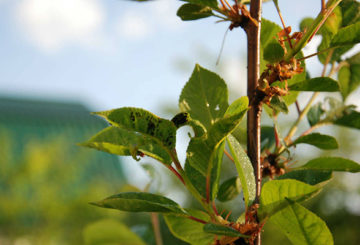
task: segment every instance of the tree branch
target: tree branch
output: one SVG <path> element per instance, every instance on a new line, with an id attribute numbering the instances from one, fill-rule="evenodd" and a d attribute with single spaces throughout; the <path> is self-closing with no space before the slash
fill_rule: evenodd
<path id="1" fill-rule="evenodd" d="M 247 144 L 248 154 L 254 168 L 256 181 L 256 201 L 258 204 L 261 190 L 261 179 L 260 144 L 260 122 L 262 106 L 262 102 L 256 98 L 255 92 L 258 85 L 258 81 L 260 76 L 260 41 L 261 19 L 262 0 L 252 0 L 250 4 L 250 11 L 251 17 L 258 21 L 258 26 L 251 22 L 246 26 L 245 30 L 247 34 L 248 54 L 248 83 L 247 93 L 250 103 L 250 108 L 247 115 Z M 257 245 L 261 244 L 260 234 L 259 232 L 256 242 Z"/>

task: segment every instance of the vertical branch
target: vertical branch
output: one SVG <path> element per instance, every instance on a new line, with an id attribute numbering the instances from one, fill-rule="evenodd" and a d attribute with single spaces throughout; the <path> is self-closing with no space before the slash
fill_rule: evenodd
<path id="1" fill-rule="evenodd" d="M 247 138 L 248 154 L 254 168 L 256 181 L 256 202 L 258 204 L 261 190 L 261 179 L 260 144 L 260 122 L 262 106 L 261 101 L 256 98 L 255 92 L 257 87 L 260 74 L 260 41 L 261 19 L 262 0 L 251 0 L 250 7 L 250 13 L 252 18 L 256 20 L 258 24 L 251 22 L 245 28 L 247 34 L 248 66 L 248 80 L 247 84 L 248 86 L 247 93 L 250 103 L 250 108 L 247 115 Z M 261 243 L 260 233 L 259 231 L 255 244 L 260 245 Z"/>
<path id="2" fill-rule="evenodd" d="M 258 85 L 260 64 L 260 46 L 261 10 L 262 0 L 251 0 L 250 11 L 251 17 L 258 21 L 258 26 L 251 22 L 250 22 L 246 29 L 248 48 L 248 84 L 247 93 L 250 103 L 250 108 L 247 115 L 247 136 L 248 154 L 254 167 L 256 179 L 256 194 L 257 200 L 260 195 L 261 185 L 261 181 L 260 150 L 260 126 L 261 106 L 261 102 L 256 97 L 255 92 Z"/>

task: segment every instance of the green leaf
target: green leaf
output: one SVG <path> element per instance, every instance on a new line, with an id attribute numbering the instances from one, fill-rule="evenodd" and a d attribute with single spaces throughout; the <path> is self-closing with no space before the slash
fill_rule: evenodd
<path id="1" fill-rule="evenodd" d="M 116 109 L 108 111 L 99 112 L 93 113 L 103 117 L 115 126 L 132 131 L 137 132 L 157 140 L 168 148 L 173 149 L 175 148 L 176 136 L 176 127 L 171 121 L 157 117 L 157 116 L 143 109 L 139 108 L 123 107 L 125 108 Z"/>
<path id="2" fill-rule="evenodd" d="M 330 78 L 326 77 L 317 77 L 319 78 L 314 78 L 290 85 L 289 88 L 290 90 L 301 91 L 317 91 L 330 92 L 334 92 L 339 91 L 339 86 L 338 82 Z"/>
<path id="3" fill-rule="evenodd" d="M 269 217 L 273 215 L 283 209 L 287 207 L 289 204 L 287 200 L 297 201 L 298 202 L 306 200 L 312 197 L 320 191 L 319 187 L 306 184 L 302 182 L 292 179 L 285 179 L 281 180 L 275 180 L 269 181 L 264 184 L 262 188 L 260 199 L 260 207 L 259 214 L 262 219 Z"/>
<path id="4" fill-rule="evenodd" d="M 303 143 L 312 145 L 318 148 L 326 150 L 336 149 L 338 148 L 338 144 L 335 138 L 331 136 L 325 135 L 323 135 L 319 133 L 314 133 L 300 137 L 293 142 L 292 145 L 295 145 Z"/>
<path id="5" fill-rule="evenodd" d="M 344 101 L 346 100 L 347 96 L 358 88 L 360 84 L 360 52 L 352 57 L 343 62 L 343 64 L 340 69 L 338 73 L 338 78 L 340 86 L 340 90 Z"/>
<path id="6" fill-rule="evenodd" d="M 134 233 L 127 227 L 123 224 L 117 221 L 108 219 L 97 221 L 86 226 L 83 232 L 84 242 L 87 245 L 102 245 L 111 244 L 132 245 L 145 245 L 145 243 Z"/>
<path id="7" fill-rule="evenodd" d="M 330 46 L 332 47 L 348 45 L 354 45 L 360 42 L 360 22 L 358 22 L 342 28 L 341 28 L 333 38 L 332 38 Z"/>
<path id="8" fill-rule="evenodd" d="M 136 160 L 140 160 L 136 157 L 142 154 L 144 154 L 166 164 L 171 164 L 172 160 L 169 154 L 169 149 L 168 149 L 157 141 L 150 137 L 140 135 L 135 132 L 130 131 L 120 128 L 111 126 L 103 130 L 94 136 L 88 141 L 79 145 L 83 146 L 114 154 L 125 156 L 133 156 Z"/>
<path id="9" fill-rule="evenodd" d="M 248 109 L 249 101 L 247 96 L 243 96 L 234 101 L 227 109 L 225 113 L 225 116 L 232 116 L 247 110 Z"/>
<path id="10" fill-rule="evenodd" d="M 320 121 L 321 117 L 324 113 L 325 112 L 322 108 L 322 104 L 319 102 L 311 107 L 307 115 L 308 123 L 309 121 L 310 126 L 314 126 L 315 125 Z"/>
<path id="11" fill-rule="evenodd" d="M 331 36 L 332 36 L 338 32 L 339 28 L 341 28 L 342 20 L 342 12 L 340 7 L 338 5 L 329 16 L 321 28 L 319 32 L 323 34 L 331 34 Z"/>
<path id="12" fill-rule="evenodd" d="M 358 1 L 354 0 L 343 0 L 339 5 L 342 11 L 342 27 L 347 26 L 356 22 L 360 20 L 360 14 L 359 16 L 360 10 L 360 4 Z"/>
<path id="13" fill-rule="evenodd" d="M 209 234 L 203 231 L 204 224 L 195 221 L 181 216 L 171 215 L 164 215 L 165 221 L 171 232 L 174 236 L 190 244 L 195 245 L 207 245 L 211 244 L 214 240 L 214 235 Z M 209 218 L 206 213 L 196 210 L 185 210 L 189 213 L 194 217 L 205 221 L 209 221 Z"/>
<path id="14" fill-rule="evenodd" d="M 218 6 L 217 0 L 180 0 L 182 1 L 194 4 L 198 4 L 198 5 L 210 7 L 217 10 Z"/>
<path id="15" fill-rule="evenodd" d="M 191 126 L 194 132 L 195 136 L 196 137 L 200 137 L 205 134 L 206 130 L 202 124 L 198 121 L 191 118 L 188 112 L 181 112 L 174 116 L 171 120 L 175 125 L 178 129 L 179 128 L 186 125 Z"/>
<path id="16" fill-rule="evenodd" d="M 262 18 L 261 23 L 260 45 L 260 72 L 262 72 L 266 69 L 266 65 L 267 63 L 264 57 L 264 50 L 265 48 L 268 44 L 277 40 L 277 33 L 281 31 L 282 29 L 280 26 L 266 19 Z"/>
<path id="17" fill-rule="evenodd" d="M 270 126 L 262 126 L 261 129 L 261 151 L 263 151 L 265 149 L 270 149 L 273 145 L 274 147 L 275 142 L 275 138 L 274 127 Z"/>
<path id="18" fill-rule="evenodd" d="M 289 202 L 290 205 L 286 208 L 281 210 L 270 218 L 270 222 L 276 225 L 287 237 L 294 245 L 333 245 L 333 239 L 331 233 L 326 225 L 327 224 L 316 215 L 299 204 Z"/>
<path id="19" fill-rule="evenodd" d="M 360 172 L 360 165 L 352 160 L 346 159 L 339 157 L 322 157 L 314 159 L 313 159 L 308 162 L 304 165 L 299 168 L 304 169 L 321 170 L 336 171 L 356 172 Z"/>
<path id="20" fill-rule="evenodd" d="M 278 42 L 274 40 L 274 41 L 269 43 L 264 49 L 264 51 L 263 58 L 271 63 L 275 63 L 280 61 L 284 56 L 285 52 L 283 48 Z"/>
<path id="21" fill-rule="evenodd" d="M 223 79 L 222 79 L 216 74 L 203 68 L 198 65 L 196 65 L 191 77 L 184 87 L 180 96 L 179 105 L 182 112 L 188 112 L 193 119 L 198 121 L 205 126 L 208 130 L 212 124 L 214 124 L 216 120 L 222 117 L 228 107 L 228 94 L 227 87 Z"/>
<path id="22" fill-rule="evenodd" d="M 235 198 L 240 194 L 242 189 L 241 186 L 240 178 L 236 177 L 231 177 L 233 178 L 228 179 L 225 181 L 220 185 L 217 197 L 218 200 L 222 202 L 226 202 L 231 200 Z"/>
<path id="23" fill-rule="evenodd" d="M 213 200 L 216 196 L 218 183 L 220 172 L 220 166 L 223 154 L 223 144 L 221 147 L 221 144 L 224 140 L 236 127 L 241 121 L 247 110 L 247 104 L 244 110 L 239 112 L 236 114 L 219 119 L 209 130 L 207 134 L 200 138 L 192 138 L 187 149 L 187 156 L 185 166 L 185 172 L 190 181 L 201 195 L 207 198 L 206 183 L 209 182 L 205 180 L 210 179 L 209 183 L 211 184 L 209 199 Z"/>
<path id="24" fill-rule="evenodd" d="M 302 20 L 300 23 L 300 29 L 303 33 L 306 29 L 307 30 L 310 28 L 314 21 L 314 19 L 310 17 L 307 17 L 303 19 Z"/>
<path id="25" fill-rule="evenodd" d="M 282 112 L 287 114 L 289 112 L 288 109 L 288 108 L 285 102 L 281 96 L 273 96 L 271 100 L 269 105 L 273 110 Z"/>
<path id="26" fill-rule="evenodd" d="M 296 170 L 284 174 L 276 178 L 279 180 L 286 179 L 294 179 L 305 183 L 311 185 L 316 185 L 323 182 L 326 182 L 332 178 L 332 172 L 330 171 L 324 171 L 318 170 L 320 171 L 314 170 Z"/>
<path id="27" fill-rule="evenodd" d="M 131 212 L 155 212 L 168 213 L 185 214 L 184 210 L 175 202 L 165 197 L 158 195 L 149 193 L 135 192 L 126 192 L 111 196 L 101 201 L 90 203 L 99 207 L 114 209 Z"/>
<path id="28" fill-rule="evenodd" d="M 233 237 L 249 237 L 249 236 L 242 234 L 238 231 L 235 229 L 231 227 L 217 224 L 209 223 L 207 224 L 205 224 L 203 228 L 206 233 L 209 233 L 222 236 Z"/>
<path id="29" fill-rule="evenodd" d="M 178 9 L 177 14 L 181 19 L 185 21 L 201 19 L 202 18 L 206 18 L 212 16 L 213 16 L 212 9 L 208 7 L 199 5 L 197 4 L 184 4 Z"/>
<path id="30" fill-rule="evenodd" d="M 360 112 L 358 112 L 353 110 L 349 113 L 345 113 L 340 117 L 334 121 L 334 124 L 341 126 L 349 127 L 351 128 L 360 129 Z"/>
<path id="31" fill-rule="evenodd" d="M 250 206 L 255 199 L 256 193 L 256 188 L 254 172 L 250 159 L 242 148 L 239 142 L 231 135 L 229 135 L 227 142 L 232 155 L 234 159 L 234 161 L 240 180 L 243 191 L 244 198 L 246 207 Z"/>

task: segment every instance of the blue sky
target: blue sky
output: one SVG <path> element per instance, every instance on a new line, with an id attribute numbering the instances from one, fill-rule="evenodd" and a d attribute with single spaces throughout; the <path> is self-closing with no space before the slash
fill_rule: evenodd
<path id="1" fill-rule="evenodd" d="M 245 52 L 244 33 L 239 29 L 228 33 L 220 66 L 215 66 L 216 58 L 228 23 L 215 24 L 216 19 L 210 18 L 193 22 L 181 22 L 175 12 L 182 2 L 173 0 L 160 0 L 143 4 L 119 0 L 0 0 L 0 75 L 0 95 L 62 100 L 68 99 L 81 101 L 95 110 L 107 109 L 124 106 L 136 106 L 159 112 L 159 105 L 165 103 L 176 106 L 178 97 L 196 62 L 212 70 L 218 70 L 228 83 L 230 88 L 237 90 L 241 95 L 245 90 Z M 320 2 L 314 6 L 313 1 L 287 1 L 280 1 L 286 22 L 296 30 L 299 22 L 305 16 L 315 16 L 319 9 Z M 265 3 L 264 8 L 264 17 L 279 23 L 279 19 L 276 14 L 272 3 Z"/>

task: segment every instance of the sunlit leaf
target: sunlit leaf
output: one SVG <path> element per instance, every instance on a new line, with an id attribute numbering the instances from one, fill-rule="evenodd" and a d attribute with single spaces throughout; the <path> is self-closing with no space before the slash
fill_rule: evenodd
<path id="1" fill-rule="evenodd" d="M 234 161 L 240 180 L 243 191 L 244 198 L 246 207 L 250 206 L 255 199 L 256 192 L 256 188 L 254 172 L 251 162 L 245 151 L 242 148 L 239 142 L 230 134 L 227 142 L 232 155 L 234 159 Z"/>
<path id="2" fill-rule="evenodd" d="M 335 138 L 331 136 L 325 135 L 323 135 L 319 133 L 314 133 L 300 137 L 293 142 L 292 145 L 303 144 L 301 143 L 308 144 L 318 147 L 316 148 L 318 148 L 326 150 L 336 149 L 338 148 L 338 144 Z"/>
<path id="3" fill-rule="evenodd" d="M 299 168 L 304 169 L 321 170 L 336 171 L 357 172 L 360 172 L 360 165 L 357 163 L 351 160 L 339 157 L 322 157 L 314 159 L 313 159 L 308 162 L 304 165 Z"/>
<path id="4" fill-rule="evenodd" d="M 108 219 L 106 220 L 101 220 L 90 224 L 86 226 L 83 232 L 84 242 L 87 245 L 102 245 L 111 244 L 132 245 L 145 245 L 145 243 L 134 233 L 127 227 L 123 224 L 117 221 Z"/>
<path id="5" fill-rule="evenodd" d="M 261 218 L 269 217 L 273 215 L 283 209 L 287 207 L 289 204 L 287 200 L 291 200 L 299 202 L 310 198 L 319 192 L 319 187 L 303 183 L 294 179 L 284 179 L 282 180 L 275 180 L 269 181 L 264 184 L 262 188 L 260 199 L 260 204 L 261 204 L 259 212 Z"/>
<path id="6" fill-rule="evenodd" d="M 123 108 L 106 111 L 99 112 L 93 113 L 103 117 L 115 126 L 132 131 L 137 132 L 142 134 L 153 138 L 159 141 L 167 147 L 171 149 L 175 148 L 176 134 L 176 128 L 174 124 L 170 121 L 165 119 L 160 118 L 150 112 L 140 108 L 123 107 Z"/>
<path id="7" fill-rule="evenodd" d="M 199 121 L 208 130 L 212 124 L 214 124 L 216 120 L 222 117 L 228 107 L 228 94 L 227 87 L 223 79 L 222 79 L 216 74 L 197 65 L 196 66 L 189 80 L 184 87 L 180 96 L 179 106 L 182 112 L 188 112 L 193 119 Z"/>
<path id="8" fill-rule="evenodd" d="M 265 48 L 268 44 L 277 40 L 277 33 L 281 31 L 282 28 L 278 25 L 266 19 L 262 18 L 261 23 L 260 45 L 260 72 L 262 72 L 266 69 L 266 65 L 267 63 L 264 57 L 264 50 Z"/>
<path id="9" fill-rule="evenodd" d="M 165 215 L 164 217 L 167 225 L 174 236 L 190 244 L 195 245 L 207 245 L 211 244 L 214 240 L 214 235 L 207 233 L 203 231 L 204 224 L 195 221 L 181 216 L 173 215 Z M 209 221 L 209 216 L 205 213 L 201 211 L 195 210 L 185 210 L 189 213 L 194 217 L 205 221 Z"/>
<path id="10" fill-rule="evenodd" d="M 187 149 L 187 156 L 185 166 L 185 172 L 191 182 L 198 191 L 201 196 L 205 197 L 210 194 L 210 199 L 214 199 L 216 195 L 220 171 L 220 165 L 223 154 L 223 149 L 219 151 L 221 144 L 224 140 L 236 127 L 241 121 L 247 110 L 247 103 L 245 109 L 231 116 L 225 117 L 219 120 L 209 129 L 207 134 L 200 138 L 192 138 Z M 209 194 L 207 192 L 206 183 L 211 183 L 211 189 Z"/>
<path id="11" fill-rule="evenodd" d="M 109 197 L 101 201 L 90 203 L 99 207 L 114 209 L 131 212 L 153 212 L 170 213 L 185 214 L 184 210 L 175 202 L 165 197 L 158 195 L 149 193 L 137 192 L 127 192 L 114 195 Z"/>
<path id="12" fill-rule="evenodd" d="M 132 156 L 138 161 L 138 156 L 144 154 L 166 164 L 171 164 L 172 160 L 169 154 L 169 149 L 168 149 L 157 141 L 150 137 L 148 137 L 120 128 L 111 126 L 103 130 L 94 136 L 88 141 L 81 144 L 80 145 L 92 148 L 109 153 L 114 154 L 125 156 Z"/>
<path id="13" fill-rule="evenodd" d="M 297 245 L 332 245 L 334 244 L 332 236 L 325 222 L 316 215 L 299 204 L 289 201 L 289 205 L 274 215 L 270 218 L 270 222 L 276 225 L 285 234 L 292 244 Z"/>

